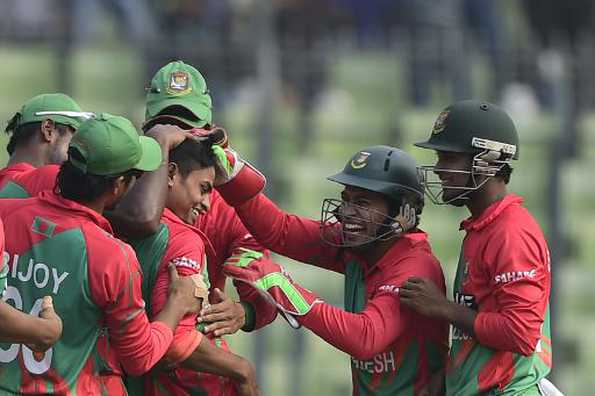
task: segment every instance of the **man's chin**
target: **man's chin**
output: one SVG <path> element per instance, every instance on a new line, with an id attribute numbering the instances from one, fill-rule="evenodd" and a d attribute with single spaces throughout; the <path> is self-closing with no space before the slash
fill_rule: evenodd
<path id="1" fill-rule="evenodd" d="M 466 203 L 468 200 L 461 198 L 457 198 L 453 200 L 447 203 L 449 205 L 457 207 L 462 207 L 466 205 Z"/>
<path id="2" fill-rule="evenodd" d="M 345 247 L 358 251 L 364 251 L 368 249 L 370 249 L 369 248 L 373 242 L 374 241 L 370 239 L 372 238 L 362 236 L 358 237 L 353 237 L 353 236 L 344 239 Z"/>
<path id="3" fill-rule="evenodd" d="M 452 205 L 450 206 L 460 207 L 465 206 L 468 200 L 467 196 L 463 191 L 459 190 L 445 190 L 441 198 L 443 204 Z"/>

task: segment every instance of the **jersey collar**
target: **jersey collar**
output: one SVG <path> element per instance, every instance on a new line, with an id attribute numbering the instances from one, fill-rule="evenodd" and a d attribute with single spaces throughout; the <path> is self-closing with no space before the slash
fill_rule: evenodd
<path id="1" fill-rule="evenodd" d="M 507 194 L 505 197 L 493 203 L 477 218 L 470 217 L 461 222 L 460 229 L 468 232 L 471 231 L 476 231 L 482 229 L 493 221 L 508 207 L 514 204 L 522 204 L 523 198 L 514 194 Z"/>
<path id="2" fill-rule="evenodd" d="M 6 167 L 1 170 L 2 173 L 13 172 L 23 172 L 31 170 L 36 169 L 34 166 L 29 163 L 25 162 L 21 162 Z"/>
<path id="3" fill-rule="evenodd" d="M 374 264 L 370 264 L 363 255 L 353 251 L 351 249 L 347 250 L 347 256 L 348 260 L 354 259 L 364 266 L 364 277 L 367 277 L 371 273 L 377 269 L 381 269 L 392 265 L 402 257 L 409 253 L 413 247 L 421 243 L 423 244 L 427 244 L 427 233 L 418 228 L 405 233 L 397 238 L 380 259 Z"/>
<path id="4" fill-rule="evenodd" d="M 206 250 L 213 254 L 215 251 L 208 237 L 198 228 L 193 225 L 189 224 L 185 222 L 172 211 L 168 208 L 164 208 L 162 215 L 162 219 L 164 219 L 170 222 L 182 225 L 189 228 L 193 231 L 198 234 L 203 241 L 205 245 Z"/>
<path id="5" fill-rule="evenodd" d="M 104 216 L 89 208 L 74 201 L 62 197 L 52 191 L 44 191 L 39 194 L 39 198 L 51 205 L 59 207 L 68 210 L 70 216 L 86 217 L 107 232 L 113 235 L 114 233 L 110 223 Z"/>

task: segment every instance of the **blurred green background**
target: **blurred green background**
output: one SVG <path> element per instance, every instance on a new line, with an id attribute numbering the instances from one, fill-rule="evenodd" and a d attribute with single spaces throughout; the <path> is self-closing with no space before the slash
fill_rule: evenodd
<path id="1" fill-rule="evenodd" d="M 323 3 L 304 1 L 170 1 L 171 9 L 153 2 L 83 1 L 57 2 L 47 1 L 3 2 L 13 24 L 0 27 L 0 120 L 8 120 L 26 99 L 41 92 L 68 91 L 85 110 L 104 111 L 127 116 L 140 127 L 144 114 L 144 89 L 152 73 L 170 58 L 183 58 L 204 72 L 215 100 L 214 120 L 229 130 L 232 143 L 245 157 L 265 169 L 275 199 L 285 210 L 318 219 L 323 197 L 338 197 L 340 187 L 324 179 L 342 168 L 351 155 L 367 145 L 384 144 L 395 145 L 413 154 L 423 164 L 433 164 L 433 154 L 413 147 L 412 143 L 425 138 L 441 108 L 460 96 L 492 99 L 506 107 L 515 121 L 521 137 L 521 153 L 509 189 L 525 197 L 525 202 L 545 230 L 555 254 L 554 328 L 555 381 L 567 395 L 590 395 L 595 387 L 595 340 L 588 335 L 595 330 L 595 269 L 591 263 L 595 256 L 595 186 L 592 174 L 595 164 L 595 115 L 591 98 L 595 87 L 589 76 L 593 69 L 591 23 L 577 38 L 565 31 L 546 42 L 538 39 L 540 32 L 531 22 L 532 1 L 480 1 L 490 5 L 502 38 L 496 50 L 501 52 L 499 62 L 490 53 L 489 39 L 483 41 L 447 11 L 409 23 L 433 34 L 422 41 L 413 33 L 404 33 L 405 21 L 386 22 L 382 14 L 371 14 L 371 26 L 384 28 L 371 30 L 354 16 L 332 13 L 323 33 L 315 23 L 302 30 L 291 30 L 293 18 L 317 16 Z M 257 361 L 262 389 L 265 395 L 343 395 L 351 393 L 349 358 L 306 330 L 292 330 L 281 318 L 264 330 L 227 337 L 234 351 Z M 463 209 L 437 207 L 427 202 L 420 226 L 429 233 L 434 252 L 440 260 L 451 288 L 462 235 L 457 224 L 468 215 Z M 342 276 L 279 258 L 298 281 L 334 304 L 342 306 Z M 141 2 L 145 13 L 166 15 L 133 23 L 125 10 L 129 7 L 139 15 Z M 442 62 L 463 61 L 466 91 L 458 92 L 461 76 Z M 41 25 L 40 3 L 57 24 L 49 32 Z M 465 41 L 460 47 L 444 48 L 442 34 Z M 410 62 L 417 44 L 426 44 L 420 65 Z M 554 13 L 548 21 L 560 32 L 564 14 Z M 412 93 L 412 85 L 429 83 L 425 94 Z M 463 2 L 447 1 L 433 7 L 460 7 Z M 25 23 L 15 23 L 15 15 L 26 15 Z M 7 156 L 2 149 L 0 161 L 5 164 Z M 227 4 L 221 12 L 214 4 Z"/>

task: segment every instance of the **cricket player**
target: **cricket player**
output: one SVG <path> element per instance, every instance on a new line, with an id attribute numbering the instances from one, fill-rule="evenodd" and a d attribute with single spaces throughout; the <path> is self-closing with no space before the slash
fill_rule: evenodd
<path id="1" fill-rule="evenodd" d="M 197 216 L 194 226 L 206 235 L 213 249 L 207 249 L 207 266 L 210 285 L 210 305 L 204 308 L 198 321 L 206 325 L 203 332 L 217 336 L 236 333 L 239 329 L 250 331 L 261 328 L 275 319 L 276 311 L 251 289 L 240 286 L 238 290 L 240 297 L 240 302 L 234 302 L 223 293 L 226 277 L 222 271 L 224 262 L 243 248 L 259 251 L 263 249 L 246 229 L 231 206 L 226 204 L 217 191 L 212 190 L 209 210 Z M 208 133 L 212 126 L 212 101 L 204 78 L 195 68 L 181 61 L 173 61 L 162 67 L 155 75 L 147 88 L 146 103 L 146 119 L 142 129 L 147 131 L 160 124 L 168 124 L 177 126 L 185 130 L 193 130 L 200 134 Z M 159 222 L 154 222 L 145 228 L 145 233 L 155 233 L 159 227 Z M 155 206 L 164 205 L 165 197 L 159 203 L 155 202 Z M 221 337 L 220 342 L 226 347 L 225 341 Z"/>
<path id="2" fill-rule="evenodd" d="M 426 234 L 417 227 L 423 206 L 423 188 L 419 181 L 415 160 L 400 149 L 387 146 L 371 146 L 358 151 L 347 163 L 342 171 L 328 178 L 342 185 L 341 199 L 324 199 L 322 207 L 322 219 L 317 221 L 285 213 L 259 191 L 264 187 L 264 178 L 230 150 L 229 181 L 217 188 L 226 202 L 233 206 L 245 225 L 263 246 L 288 257 L 345 275 L 345 310 L 323 302 L 317 295 L 294 282 L 282 268 L 261 254 L 247 252 L 229 261 L 225 268 L 226 274 L 251 285 L 272 300 L 293 327 L 303 325 L 332 345 L 350 355 L 354 395 L 416 395 L 436 394 L 440 389 L 433 389 L 433 380 L 440 386 L 447 347 L 447 326 L 440 320 L 425 317 L 401 306 L 398 288 L 411 276 L 427 279 L 440 293 L 445 294 L 445 282 L 440 264 L 432 254 Z"/>
<path id="3" fill-rule="evenodd" d="M 161 165 L 163 158 L 159 144 L 152 138 L 140 137 L 130 122 L 124 118 L 103 114 L 82 124 L 69 144 L 67 161 L 61 165 L 55 190 L 43 191 L 36 198 L 0 200 L 0 214 L 12 237 L 6 241 L 6 254 L 9 265 L 9 284 L 5 296 L 19 309 L 36 316 L 42 305 L 42 296 L 51 295 L 56 309 L 64 318 L 63 337 L 43 354 L 34 353 L 26 344 L 3 344 L 0 349 L 0 389 L 9 394 L 99 394 L 106 392 L 101 373 L 105 364 L 97 350 L 97 341 L 104 326 L 109 330 L 111 348 L 115 350 L 123 366 L 130 373 L 141 376 L 162 359 L 173 339 L 173 332 L 184 316 L 199 312 L 202 300 L 195 297 L 196 286 L 189 277 L 179 277 L 173 265 L 170 270 L 171 280 L 167 304 L 151 324 L 145 312 L 141 289 L 141 272 L 134 252 L 130 246 L 115 238 L 110 224 L 102 214 L 105 209 L 113 207 L 127 192 L 137 177 L 146 171 L 153 171 Z M 110 394 L 126 394 L 122 383 L 119 392 L 110 390 Z"/>
<path id="4" fill-rule="evenodd" d="M 16 112 L 8 122 L 5 131 L 10 137 L 7 148 L 10 158 L 7 166 L 0 171 L 0 198 L 24 198 L 36 195 L 40 191 L 53 189 L 59 165 L 66 160 L 68 144 L 81 122 L 90 117 L 91 113 L 83 112 L 77 103 L 67 95 L 59 93 L 39 94 L 24 103 L 20 111 Z"/>
<path id="5" fill-rule="evenodd" d="M 60 164 L 64 162 L 67 157 L 68 144 L 80 123 L 95 116 L 94 113 L 81 111 L 80 106 L 71 98 L 61 93 L 37 95 L 26 102 L 22 107 L 8 122 L 6 130 L 10 137 L 7 149 L 11 156 L 7 167 L 0 170 L 0 198 L 24 198 L 37 195 L 41 191 L 54 189 Z M 151 224 L 159 221 L 163 207 L 154 204 L 154 200 L 146 197 L 165 196 L 164 179 L 167 175 L 167 156 L 169 150 L 191 135 L 173 126 L 161 126 L 147 130 L 147 135 L 155 139 L 160 145 L 164 154 L 164 161 L 156 171 L 147 173 L 113 209 L 105 213 L 117 235 L 126 238 L 142 238 L 148 235 L 146 224 Z"/>
<path id="6" fill-rule="evenodd" d="M 169 283 L 168 266 L 174 263 L 180 275 L 194 276 L 202 279 L 203 273 L 208 283 L 206 267 L 206 247 L 212 248 L 206 236 L 194 226 L 197 217 L 205 214 L 209 209 L 213 185 L 219 164 L 211 144 L 207 139 L 202 142 L 187 139 L 169 153 L 168 196 L 158 232 L 152 236 L 133 243 L 143 270 L 143 291 L 150 317 L 159 314 L 165 305 Z M 191 395 L 201 392 L 210 395 L 236 395 L 236 385 L 241 395 L 258 395 L 252 364 L 219 346 L 219 339 L 210 334 L 204 335 L 196 329 L 196 315 L 185 318 L 179 325 L 174 334 L 174 340 L 166 354 L 172 369 L 146 374 L 143 389 L 128 387 L 129 395 Z M 207 298 L 208 288 L 205 282 L 203 298 Z"/>
<path id="7" fill-rule="evenodd" d="M 507 187 L 512 171 L 511 163 L 519 157 L 519 138 L 512 120 L 500 107 L 476 100 L 467 100 L 452 104 L 440 113 L 431 131 L 429 139 L 415 145 L 436 151 L 437 161 L 435 165 L 422 168 L 426 174 L 425 183 L 428 195 L 434 202 L 459 207 L 466 206 L 471 216 L 461 223 L 460 229 L 465 231 L 454 287 L 454 302 L 448 301 L 440 290 L 426 280 L 413 276 L 400 288 L 401 304 L 429 318 L 444 320 L 452 324 L 452 344 L 446 378 L 447 395 L 505 394 L 510 395 L 539 395 L 541 382 L 550 371 L 552 351 L 550 336 L 549 302 L 551 285 L 550 258 L 547 245 L 539 225 L 524 207 L 522 198 L 509 192 Z"/>
<path id="8" fill-rule="evenodd" d="M 51 296 L 45 296 L 42 300 L 39 317 L 25 314 L 9 305 L 4 300 L 0 300 L 0 341 L 26 344 L 36 352 L 44 352 L 48 349 L 58 340 L 62 333 L 62 323 L 60 317 L 55 313 Z M 7 286 L 8 268 L 8 263 L 3 260 L 0 272 L 0 294 L 4 294 Z M 5 239 L 3 223 L 0 219 L 0 252 L 5 258 L 4 251 Z"/>

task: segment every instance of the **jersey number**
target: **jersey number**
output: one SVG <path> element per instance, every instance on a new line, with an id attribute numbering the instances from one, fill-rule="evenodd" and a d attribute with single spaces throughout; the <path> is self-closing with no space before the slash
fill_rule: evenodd
<path id="1" fill-rule="evenodd" d="M 36 359 L 32 350 L 25 345 L 19 344 L 13 344 L 7 349 L 0 348 L 0 363 L 9 363 L 17 358 L 20 348 L 22 348 L 23 359 L 25 367 L 31 374 L 42 374 L 49 370 L 51 363 L 53 351 L 52 348 L 48 349 L 43 355 L 41 360 Z M 18 290 L 12 286 L 8 286 L 4 295 L 4 300 L 7 301 L 12 300 L 16 309 L 23 310 L 22 298 Z M 35 316 L 39 316 L 39 312 L 41 311 L 42 299 L 40 298 L 35 301 L 30 311 L 30 315 Z"/>

